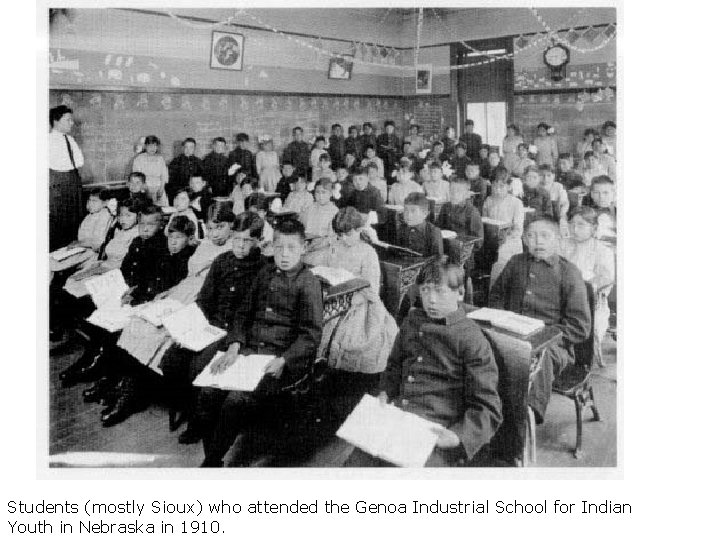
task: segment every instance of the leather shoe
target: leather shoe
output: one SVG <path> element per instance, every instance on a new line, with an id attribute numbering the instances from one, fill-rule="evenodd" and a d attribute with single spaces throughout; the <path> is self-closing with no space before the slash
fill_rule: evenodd
<path id="1" fill-rule="evenodd" d="M 107 376 L 103 376 L 94 384 L 90 387 L 83 390 L 82 394 L 84 402 L 89 403 L 98 403 L 106 397 L 113 387 L 113 381 Z"/>
<path id="2" fill-rule="evenodd" d="M 121 381 L 119 385 L 119 397 L 113 408 L 109 412 L 101 414 L 101 422 L 104 427 L 110 427 L 119 424 L 140 410 L 137 393 L 133 379 L 125 376 Z"/>
<path id="3" fill-rule="evenodd" d="M 98 379 L 101 375 L 103 370 L 102 367 L 105 363 L 103 360 L 103 350 L 94 352 L 83 366 L 79 369 L 75 375 L 76 382 L 90 382 Z"/>

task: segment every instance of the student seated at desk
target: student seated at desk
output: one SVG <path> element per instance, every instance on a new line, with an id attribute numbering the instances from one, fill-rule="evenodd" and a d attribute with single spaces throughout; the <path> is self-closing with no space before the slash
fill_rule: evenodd
<path id="1" fill-rule="evenodd" d="M 529 405 L 533 410 L 539 423 L 543 421 L 545 411 L 551 395 L 553 381 L 565 367 L 574 363 L 574 345 L 582 343 L 590 336 L 591 318 L 587 290 L 581 274 L 576 266 L 560 255 L 560 236 L 559 225 L 547 218 L 539 218 L 529 224 L 523 238 L 529 252 L 513 255 L 490 290 L 489 307 L 507 310 L 542 320 L 548 326 L 557 328 L 562 332 L 563 342 L 548 347 L 542 357 L 537 376 L 530 382 Z"/>
<path id="2" fill-rule="evenodd" d="M 313 183 L 324 177 L 329 178 L 334 182 L 336 179 L 336 173 L 332 170 L 331 165 L 331 156 L 327 152 L 323 152 L 318 159 L 318 163 L 317 167 L 313 167 L 312 178 Z"/>
<path id="3" fill-rule="evenodd" d="M 202 161 L 195 155 L 196 141 L 193 137 L 188 137 L 183 142 L 182 149 L 182 153 L 174 158 L 168 166 L 169 180 L 165 187 L 167 196 L 169 200 L 173 200 L 176 190 L 189 187 L 189 179 L 193 176 L 202 174 Z"/>
<path id="4" fill-rule="evenodd" d="M 305 228 L 306 236 L 317 238 L 313 242 L 312 249 L 316 249 L 324 245 L 329 237 L 334 237 L 334 233 L 332 223 L 335 216 L 338 212 L 338 208 L 331 200 L 332 188 L 333 184 L 330 178 L 323 177 L 316 184 L 314 193 L 315 197 L 315 202 L 308 207 L 300 214 L 299 218 Z"/>
<path id="5" fill-rule="evenodd" d="M 375 163 L 369 162 L 365 168 L 365 172 L 368 176 L 368 180 L 370 185 L 377 189 L 381 196 L 384 205 L 387 200 L 388 196 L 388 188 L 387 181 L 379 173 L 379 171 Z"/>
<path id="6" fill-rule="evenodd" d="M 126 184 L 126 187 L 119 192 L 115 196 L 118 201 L 122 201 L 129 198 L 136 199 L 146 205 L 152 204 L 152 200 L 147 191 L 146 180 L 144 173 L 140 172 L 133 172 L 129 174 Z"/>
<path id="7" fill-rule="evenodd" d="M 231 180 L 228 174 L 230 167 L 229 159 L 225 153 L 227 144 L 224 137 L 215 137 L 212 142 L 212 150 L 202 159 L 203 177 L 208 183 L 210 190 L 214 197 L 222 197 L 227 196 L 231 188 Z"/>
<path id="8" fill-rule="evenodd" d="M 505 156 L 505 166 L 510 172 L 511 176 L 518 177 L 522 177 L 527 167 L 535 165 L 535 162 L 528 156 L 529 146 L 525 143 L 520 143 L 517 148 L 517 154 L 509 154 Z"/>
<path id="9" fill-rule="evenodd" d="M 510 229 L 499 238 L 500 243 L 497 256 L 497 260 L 493 265 L 491 270 L 490 285 L 494 283 L 498 276 L 512 256 L 523 251 L 521 240 L 524 226 L 524 212 L 522 202 L 510 194 L 510 179 L 508 171 L 500 165 L 496 170 L 491 181 L 491 195 L 484 201 L 482 216 L 488 218 L 511 224 Z"/>
<path id="10" fill-rule="evenodd" d="M 558 165 L 556 177 L 558 181 L 567 191 L 584 186 L 584 180 L 582 175 L 573 169 L 573 158 L 571 153 L 560 153 L 558 161 Z"/>
<path id="11" fill-rule="evenodd" d="M 257 213 L 263 220 L 264 224 L 259 246 L 264 257 L 269 258 L 273 257 L 274 253 L 272 249 L 272 245 L 274 236 L 274 231 L 272 226 L 267 219 L 267 214 L 269 210 L 270 201 L 261 193 L 255 193 L 246 199 L 246 211 Z M 305 180 L 301 176 L 298 180 Z"/>
<path id="12" fill-rule="evenodd" d="M 255 156 L 252 154 L 249 136 L 245 133 L 238 133 L 235 137 L 235 147 L 228 155 L 228 161 L 229 165 L 228 174 L 230 176 L 236 175 L 242 173 L 247 177 L 252 177 L 257 178 L 257 172 L 255 162 Z M 236 179 L 235 183 L 238 183 Z"/>
<path id="13" fill-rule="evenodd" d="M 258 179 L 246 177 L 244 172 L 238 172 L 235 176 L 235 180 L 236 184 L 233 190 L 230 194 L 230 198 L 233 203 L 233 213 L 238 215 L 244 211 L 245 206 L 244 202 L 247 197 L 258 189 Z"/>
<path id="14" fill-rule="evenodd" d="M 450 160 L 450 165 L 455 172 L 455 175 L 459 178 L 466 178 L 466 170 L 468 166 L 474 162 L 467 156 L 465 143 L 459 142 L 454 149 L 454 155 Z"/>
<path id="15" fill-rule="evenodd" d="M 540 186 L 548 192 L 550 196 L 551 212 L 552 218 L 561 225 L 561 231 L 565 238 L 567 229 L 568 211 L 570 205 L 567 192 L 561 183 L 555 181 L 555 176 L 553 168 L 548 165 L 541 165 L 538 169 L 541 181 Z"/>
<path id="16" fill-rule="evenodd" d="M 400 226 L 397 237 L 398 245 L 419 253 L 423 256 L 443 256 L 443 242 L 441 230 L 427 220 L 429 212 L 429 206 L 426 196 L 421 193 L 411 193 L 405 198 L 403 212 L 403 221 Z"/>
<path id="17" fill-rule="evenodd" d="M 200 404 L 196 418 L 204 426 L 205 456 L 203 467 L 221 467 L 223 457 L 240 432 L 255 432 L 282 426 L 291 415 L 289 395 L 280 390 L 303 377 L 315 357 L 322 333 L 323 304 L 320 282 L 301 260 L 304 250 L 305 239 L 303 225 L 298 221 L 289 219 L 281 222 L 275 232 L 274 244 L 274 263 L 264 267 L 256 277 L 246 298 L 245 305 L 236 311 L 236 319 L 226 339 L 228 348 L 221 361 L 213 367 L 221 372 L 238 360 L 238 354 L 268 354 L 276 356 L 267 367 L 265 376 L 255 392 L 228 392 L 212 389 L 201 389 Z M 276 440 L 279 445 L 284 445 L 281 432 Z"/>
<path id="18" fill-rule="evenodd" d="M 246 295 L 250 289 L 247 285 L 252 282 L 265 263 L 258 246 L 263 231 L 264 221 L 254 212 L 246 212 L 239 215 L 233 224 L 230 242 L 232 249 L 217 256 L 212 263 L 196 300 L 197 304 L 210 324 L 226 331 L 230 329 L 238 310 L 242 307 Z M 195 353 L 176 345 L 172 346 L 163 357 L 160 364 L 167 385 L 171 390 L 172 405 L 176 411 L 186 413 L 188 420 L 187 429 L 179 436 L 180 444 L 193 444 L 201 439 L 202 431 L 195 418 L 196 393 L 193 389 L 192 382 L 211 360 L 222 345 L 222 340 L 199 353 Z"/>
<path id="19" fill-rule="evenodd" d="M 403 205 L 406 197 L 411 193 L 424 193 L 423 188 L 413 179 L 415 175 L 413 172 L 404 168 L 402 168 L 397 171 L 397 180 L 390 188 L 388 196 L 388 204 L 393 205 Z"/>
<path id="20" fill-rule="evenodd" d="M 205 179 L 201 176 L 193 176 L 190 180 L 189 190 L 190 200 L 190 206 L 195 213 L 198 223 L 204 223 L 208 216 L 208 212 L 213 203 L 213 196 Z M 204 233 L 202 225 L 198 231 L 198 237 L 203 239 Z"/>
<path id="21" fill-rule="evenodd" d="M 590 199 L 586 204 L 598 212 L 598 228 L 596 233 L 599 238 L 616 236 L 616 231 L 617 209 L 615 203 L 615 187 L 613 182 L 608 175 L 602 175 L 593 178 L 590 190 Z"/>
<path id="22" fill-rule="evenodd" d="M 478 210 L 481 210 L 484 202 L 490 190 L 490 182 L 481 176 L 480 171 L 480 165 L 471 162 L 466 169 L 466 177 L 469 183 L 470 192 L 473 192 L 472 201 Z"/>
<path id="23" fill-rule="evenodd" d="M 383 160 L 376 156 L 376 149 L 375 145 L 369 145 L 365 147 L 364 153 L 365 157 L 361 163 L 361 167 L 366 168 L 370 163 L 374 163 L 377 167 L 379 176 L 384 178 L 385 170 Z"/>
<path id="24" fill-rule="evenodd" d="M 455 178 L 450 182 L 449 193 L 449 203 L 444 205 L 440 211 L 437 223 L 438 227 L 443 230 L 450 230 L 455 232 L 459 235 L 475 237 L 481 239 L 483 238 L 483 227 L 481 215 L 477 208 L 470 202 L 470 186 L 468 180 L 464 178 Z"/>
<path id="25" fill-rule="evenodd" d="M 123 421 L 133 414 L 142 410 L 149 404 L 150 390 L 149 380 L 153 374 L 139 364 L 126 353 L 115 346 L 117 336 L 101 331 L 107 336 L 97 343 L 102 349 L 102 364 L 105 370 L 104 376 L 93 386 L 82 393 L 85 401 L 97 401 L 104 398 L 107 406 L 101 413 L 101 422 L 104 427 L 110 427 Z M 186 277 L 188 272 L 188 261 L 196 248 L 188 244 L 195 231 L 195 225 L 185 216 L 178 216 L 171 223 L 168 233 L 166 251 L 157 259 L 153 261 L 154 269 L 149 271 L 136 285 L 127 292 L 121 302 L 133 305 L 138 305 L 155 299 L 159 294 L 176 285 Z"/>
<path id="26" fill-rule="evenodd" d="M 281 171 L 281 177 L 276 187 L 276 192 L 278 193 L 283 204 L 287 199 L 292 190 L 291 185 L 297 176 L 294 168 L 292 162 L 288 161 L 282 162 Z"/>
<path id="27" fill-rule="evenodd" d="M 95 188 L 89 194 L 86 206 L 88 213 L 81 222 L 78 231 L 77 241 L 70 244 L 70 246 L 79 246 L 92 249 L 93 251 L 97 252 L 104 242 L 108 231 L 114 220 L 106 205 L 108 194 L 105 190 Z"/>
<path id="28" fill-rule="evenodd" d="M 425 267 L 419 275 L 419 287 L 423 309 L 413 308 L 401 327 L 380 383 L 380 401 L 393 403 L 404 410 L 441 425 L 436 446 L 426 463 L 425 467 L 457 466 L 471 460 L 480 449 L 491 440 L 502 421 L 501 402 L 497 391 L 498 371 L 490 345 L 475 323 L 466 317 L 466 311 L 470 307 L 462 304 L 464 292 L 464 272 L 456 265 L 435 261 Z M 389 466 L 387 462 L 356 449 L 345 463 L 345 467 Z"/>
<path id="29" fill-rule="evenodd" d="M 616 161 L 614 157 L 607 152 L 603 139 L 598 137 L 592 142 L 592 151 L 598 161 L 599 166 L 607 170 L 607 174 L 614 182 L 616 179 Z"/>
<path id="30" fill-rule="evenodd" d="M 606 167 L 601 164 L 597 156 L 594 152 L 590 151 L 585 153 L 582 170 L 583 178 L 583 182 L 586 187 L 590 186 L 593 178 L 597 176 L 608 175 L 608 171 Z"/>
<path id="31" fill-rule="evenodd" d="M 499 166 L 504 165 L 497 150 L 492 149 L 488 154 L 487 163 L 480 163 L 480 176 L 486 180 L 490 180 L 495 170 Z"/>
<path id="32" fill-rule="evenodd" d="M 333 202 L 340 208 L 346 206 L 348 198 L 354 189 L 352 179 L 346 166 L 340 166 L 336 171 L 337 181 L 333 184 L 332 197 Z"/>
<path id="33" fill-rule="evenodd" d="M 552 217 L 552 206 L 549 192 L 540 185 L 540 178 L 538 168 L 534 165 L 527 168 L 523 176 L 523 195 L 521 199 L 525 208 L 531 208 L 535 210 L 529 217 L 529 221 L 543 217 Z"/>
<path id="34" fill-rule="evenodd" d="M 197 218 L 194 210 L 190 206 L 190 193 L 189 188 L 181 188 L 176 190 L 173 200 L 173 205 L 174 211 L 170 216 L 165 231 L 166 235 L 168 234 L 170 223 L 175 218 L 179 216 L 185 216 L 195 225 L 195 232 L 191 240 L 194 244 L 198 239 L 197 233 L 199 226 Z"/>
<path id="35" fill-rule="evenodd" d="M 449 182 L 443 178 L 443 174 L 440 162 L 434 161 L 428 165 L 429 174 L 429 178 L 422 186 L 427 196 L 436 199 L 436 205 L 440 205 L 448 201 L 449 197 Z"/>
<path id="36" fill-rule="evenodd" d="M 378 189 L 370 185 L 367 173 L 366 172 L 357 173 L 352 176 L 353 190 L 349 195 L 346 202 L 346 206 L 351 206 L 355 208 L 362 214 L 366 216 L 372 211 L 377 212 L 384 206 L 382 196 Z"/>
<path id="37" fill-rule="evenodd" d="M 303 177 L 297 177 L 290 182 L 291 192 L 283 205 L 283 210 L 293 212 L 300 214 L 309 208 L 313 203 L 313 195 L 307 191 L 307 180 Z"/>

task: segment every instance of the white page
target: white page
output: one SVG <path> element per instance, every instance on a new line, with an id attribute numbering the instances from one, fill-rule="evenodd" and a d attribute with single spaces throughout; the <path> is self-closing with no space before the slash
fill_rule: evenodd
<path id="1" fill-rule="evenodd" d="M 87 291 L 91 296 L 93 301 L 97 307 L 120 308 L 120 300 L 128 288 L 120 269 L 115 269 L 98 276 L 88 279 L 85 284 Z"/>
<path id="2" fill-rule="evenodd" d="M 467 314 L 467 317 L 474 320 L 484 321 L 491 323 L 505 319 L 511 312 L 505 310 L 483 307 Z"/>
<path id="3" fill-rule="evenodd" d="M 442 238 L 445 239 L 453 239 L 457 238 L 457 234 L 455 231 L 447 230 L 441 230 Z"/>
<path id="4" fill-rule="evenodd" d="M 174 299 L 166 298 L 165 299 L 149 302 L 138 307 L 137 315 L 159 328 L 163 324 L 162 319 L 183 308 L 184 304 Z"/>
<path id="5" fill-rule="evenodd" d="M 86 320 L 92 324 L 111 332 L 116 332 L 125 328 L 129 323 L 130 319 L 135 313 L 136 309 L 128 305 L 120 307 L 101 307 L 94 311 Z"/>
<path id="6" fill-rule="evenodd" d="M 351 413 L 337 432 L 337 436 L 373 455 L 399 466 L 406 467 L 423 467 L 436 444 L 438 436 L 431 428 L 440 426 L 416 415 L 403 411 L 392 405 L 381 405 L 378 399 L 366 394 Z"/>
<path id="7" fill-rule="evenodd" d="M 333 286 L 350 281 L 356 277 L 350 272 L 341 268 L 335 268 L 323 266 L 318 266 L 311 269 L 313 274 L 323 279 Z"/>
<path id="8" fill-rule="evenodd" d="M 51 253 L 51 257 L 55 260 L 59 262 L 68 258 L 74 255 L 84 252 L 86 248 L 79 246 L 72 248 L 64 247 L 57 250 Z"/>
<path id="9" fill-rule="evenodd" d="M 196 378 L 193 382 L 193 386 L 218 388 L 224 390 L 253 392 L 264 376 L 266 367 L 275 357 L 271 355 L 239 355 L 236 361 L 222 373 L 211 374 L 211 369 L 223 356 L 225 352 L 218 352 L 210 363 Z"/>
<path id="10" fill-rule="evenodd" d="M 181 309 L 162 319 L 162 323 L 175 341 L 185 348 L 198 352 L 225 336 L 226 332 L 209 324 L 209 323 L 195 302 Z"/>

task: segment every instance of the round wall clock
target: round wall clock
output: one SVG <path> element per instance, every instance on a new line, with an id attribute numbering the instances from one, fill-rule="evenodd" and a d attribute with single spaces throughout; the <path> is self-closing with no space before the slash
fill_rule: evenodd
<path id="1" fill-rule="evenodd" d="M 568 48 L 559 44 L 554 44 L 546 49 L 544 52 L 543 57 L 545 63 L 550 69 L 550 76 L 552 81 L 559 81 L 565 78 L 566 74 L 566 67 L 569 62 L 570 56 L 570 52 Z"/>

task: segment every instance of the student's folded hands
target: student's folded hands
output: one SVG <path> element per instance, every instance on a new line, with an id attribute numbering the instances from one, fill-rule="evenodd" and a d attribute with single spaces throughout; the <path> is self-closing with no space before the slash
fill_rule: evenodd
<path id="1" fill-rule="evenodd" d="M 272 360 L 269 363 L 265 368 L 265 373 L 273 376 L 276 378 L 280 377 L 284 368 L 285 363 L 285 359 L 281 357 L 277 357 Z"/>
<path id="2" fill-rule="evenodd" d="M 121 305 L 124 305 L 129 304 L 133 301 L 133 297 L 132 293 L 135 291 L 136 287 L 131 287 L 125 292 L 121 298 Z"/>
<path id="3" fill-rule="evenodd" d="M 216 374 L 221 373 L 227 370 L 237 360 L 238 354 L 238 348 L 231 345 L 228 349 L 219 360 L 215 362 L 211 365 L 210 370 L 211 374 Z"/>

